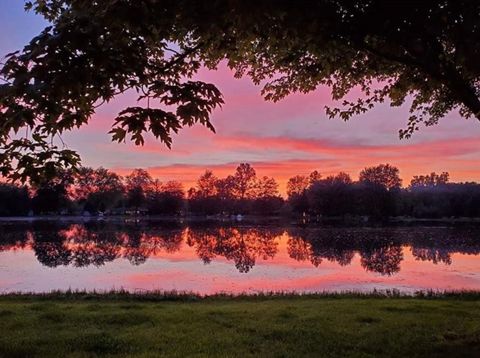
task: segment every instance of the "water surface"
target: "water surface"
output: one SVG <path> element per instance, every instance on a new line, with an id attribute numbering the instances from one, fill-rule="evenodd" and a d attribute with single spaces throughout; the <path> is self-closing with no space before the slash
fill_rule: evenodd
<path id="1" fill-rule="evenodd" d="M 222 292 L 235 293 L 251 293 L 263 291 L 285 291 L 306 292 L 351 290 L 364 291 L 395 289 L 406 292 L 421 290 L 453 290 L 459 289 L 480 290 L 480 228 L 422 227 L 370 228 L 307 227 L 270 225 L 226 224 L 189 224 L 154 222 L 128 224 L 104 222 L 68 223 L 36 222 L 31 223 L 13 222 L 0 224 L 0 292 L 42 292 L 71 289 L 102 290 L 118 289 L 137 290 L 167 290 L 190 291 L 206 294 Z"/>

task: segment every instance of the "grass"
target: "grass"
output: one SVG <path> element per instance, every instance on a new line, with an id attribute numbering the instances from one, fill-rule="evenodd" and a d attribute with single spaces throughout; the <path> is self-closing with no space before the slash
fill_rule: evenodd
<path id="1" fill-rule="evenodd" d="M 104 294 L 71 292 L 43 295 L 0 295 L 0 357 L 187 357 L 364 357 L 391 356 L 480 357 L 480 301 L 478 293 L 423 294 L 407 298 L 397 294 L 339 294 L 298 296 L 285 294 L 231 297 L 220 295 L 204 298 L 195 295 L 175 294 L 129 294 L 124 292 Z"/>

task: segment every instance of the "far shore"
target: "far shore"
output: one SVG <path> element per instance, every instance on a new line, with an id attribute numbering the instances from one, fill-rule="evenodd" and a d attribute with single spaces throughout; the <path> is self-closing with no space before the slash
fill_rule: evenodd
<path id="1" fill-rule="evenodd" d="M 254 215 L 236 216 L 226 216 L 214 215 L 210 216 L 194 215 L 181 216 L 177 215 L 117 215 L 99 216 L 93 215 L 89 216 L 75 215 L 40 215 L 36 216 L 10 216 L 0 217 L 0 223 L 19 222 L 39 222 L 43 221 L 54 222 L 112 222 L 116 223 L 145 222 L 151 221 L 162 222 L 192 223 L 211 222 L 234 223 L 238 224 L 275 223 L 298 225 L 310 225 L 314 226 L 323 224 L 364 226 L 379 225 L 387 226 L 408 225 L 450 225 L 473 224 L 480 224 L 480 218 L 459 217 L 457 218 L 425 218 L 403 217 L 393 217 L 381 220 L 369 219 L 362 217 L 334 217 L 306 218 L 300 217 L 275 215 L 267 216 Z"/>

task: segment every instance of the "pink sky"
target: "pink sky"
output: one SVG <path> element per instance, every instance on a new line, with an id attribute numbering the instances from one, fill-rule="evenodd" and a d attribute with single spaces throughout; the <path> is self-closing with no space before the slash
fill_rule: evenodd
<path id="1" fill-rule="evenodd" d="M 222 65 L 217 71 L 202 71 L 197 79 L 214 82 L 224 94 L 226 105 L 213 113 L 212 121 L 217 131 L 215 135 L 199 125 L 183 130 L 176 136 L 171 150 L 149 137 L 144 147 L 112 143 L 108 134 L 115 115 L 127 105 L 136 105 L 135 95 L 126 95 L 100 108 L 88 126 L 63 136 L 72 149 L 78 150 L 87 166 L 103 166 L 124 173 L 138 167 L 148 168 L 154 176 L 162 180 L 182 180 L 187 187 L 192 185 L 197 177 L 206 169 L 212 169 L 219 176 L 228 175 L 241 162 L 250 162 L 260 175 L 274 176 L 279 181 L 283 192 L 287 178 L 297 174 L 306 174 L 315 169 L 326 175 L 344 171 L 356 178 L 360 170 L 366 166 L 388 163 L 398 166 L 406 184 L 414 174 L 424 174 L 433 171 L 449 171 L 453 181 L 480 181 L 480 123 L 474 119 L 464 120 L 456 113 L 451 113 L 436 126 L 422 129 L 409 140 L 398 140 L 398 130 L 405 127 L 408 114 L 408 105 L 398 108 L 390 108 L 386 103 L 365 114 L 359 116 L 346 123 L 340 120 L 328 120 L 324 112 L 324 106 L 332 103 L 327 87 L 306 95 L 293 95 L 276 104 L 263 101 L 260 95 L 260 87 L 254 86 L 248 78 L 238 80 L 233 78 L 232 73 Z M 0 5 L 0 56 L 21 47 L 41 30 L 44 24 L 37 16 L 23 13 L 21 1 L 5 0 Z"/>
<path id="2" fill-rule="evenodd" d="M 74 134 L 68 136 L 68 142 L 82 153 L 85 164 L 93 166 L 103 165 L 124 174 L 136 167 L 148 168 L 151 173 L 162 180 L 173 179 L 183 181 L 187 187 L 193 185 L 197 177 L 206 169 L 212 169 L 219 177 L 231 174 L 240 162 L 250 162 L 259 174 L 273 176 L 279 181 L 282 192 L 289 177 L 317 170 L 326 175 L 344 171 L 356 178 L 360 170 L 367 166 L 383 163 L 390 163 L 399 167 L 406 184 L 413 175 L 434 172 L 449 171 L 453 181 L 480 181 L 480 123 L 474 120 L 465 120 L 455 113 L 450 114 L 437 126 L 422 129 L 409 140 L 399 140 L 398 130 L 404 127 L 408 116 L 408 107 L 392 108 L 387 105 L 380 105 L 369 113 L 357 117 L 348 122 L 327 119 L 323 109 L 325 105 L 332 103 L 327 87 L 306 95 L 296 94 L 276 104 L 264 101 L 260 95 L 260 88 L 253 85 L 249 79 L 234 79 L 230 71 L 223 66 L 216 71 L 203 71 L 199 77 L 203 80 L 215 83 L 224 93 L 226 105 L 213 113 L 212 121 L 217 130 L 215 134 L 200 126 L 185 129 L 175 136 L 172 150 L 150 137 L 142 148 L 129 144 L 112 144 L 107 134 L 113 117 L 120 107 L 135 103 L 135 99 L 127 96 L 109 104 L 100 110 L 89 126 Z"/>

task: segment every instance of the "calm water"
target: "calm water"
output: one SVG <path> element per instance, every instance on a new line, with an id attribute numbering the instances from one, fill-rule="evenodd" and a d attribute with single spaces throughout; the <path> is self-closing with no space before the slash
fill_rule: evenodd
<path id="1" fill-rule="evenodd" d="M 188 225 L 151 222 L 147 224 L 121 224 L 98 222 L 75 224 L 54 224 L 46 222 L 22 223 L 0 224 L 0 292 L 18 291 L 41 292 L 56 289 L 91 289 L 166 290 L 193 291 L 204 294 L 220 292 L 296 291 L 301 292 L 350 290 L 367 291 L 393 288 L 408 292 L 423 289 L 480 289 L 480 229 L 454 228 L 305 228 L 290 226 L 283 227 L 263 225 L 195 224 Z"/>

